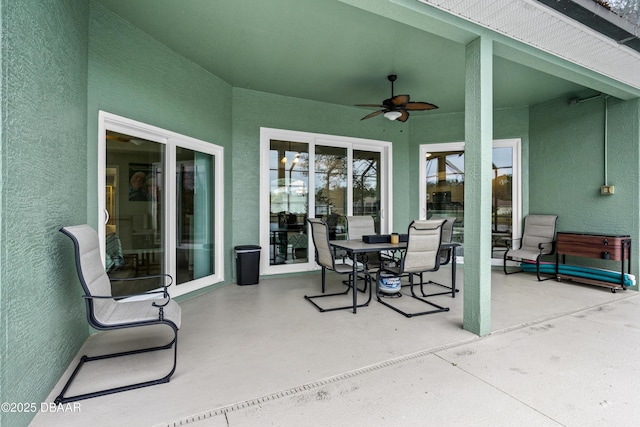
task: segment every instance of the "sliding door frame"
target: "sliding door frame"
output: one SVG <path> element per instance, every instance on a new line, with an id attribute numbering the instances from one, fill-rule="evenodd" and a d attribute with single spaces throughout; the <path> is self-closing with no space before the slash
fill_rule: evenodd
<path id="1" fill-rule="evenodd" d="M 500 148 L 507 147 L 512 148 L 512 164 L 513 168 L 512 185 L 512 237 L 517 237 L 521 236 L 522 209 L 523 204 L 522 197 L 522 146 L 520 137 L 507 139 L 494 140 L 492 148 Z M 426 219 L 427 212 L 426 207 L 427 203 L 426 196 L 426 155 L 430 152 L 457 151 L 465 151 L 465 142 L 452 142 L 448 143 L 420 144 L 419 188 L 420 218 Z M 501 265 L 501 260 L 493 259 L 492 263 Z M 463 262 L 463 257 L 458 261 Z"/>
<path id="2" fill-rule="evenodd" d="M 315 146 L 327 146 L 347 148 L 347 216 L 352 215 L 353 211 L 353 178 L 352 174 L 353 150 L 374 151 L 380 153 L 381 174 L 380 179 L 380 234 L 388 233 L 393 222 L 391 202 L 392 198 L 392 143 L 385 141 L 286 130 L 269 128 L 260 128 L 260 244 L 263 249 L 263 254 L 261 258 L 260 275 L 267 275 L 301 272 L 319 269 L 314 257 L 314 249 L 308 225 L 306 223 L 308 239 L 308 262 L 299 263 L 271 265 L 269 256 L 270 236 L 269 226 L 270 206 L 269 157 L 271 140 L 279 140 L 305 143 L 309 145 L 309 165 L 315 165 Z M 315 211 L 315 173 L 310 169 L 308 186 L 309 190 L 308 211 L 309 217 L 314 217 L 310 214 Z"/>
<path id="3" fill-rule="evenodd" d="M 224 148 L 217 145 L 99 110 L 98 143 L 98 233 L 100 240 L 100 247 L 103 263 L 105 258 L 105 224 L 108 220 L 106 212 L 106 184 L 105 180 L 106 164 L 106 131 L 113 131 L 165 145 L 165 165 L 166 173 L 163 173 L 163 186 L 167 189 L 164 203 L 165 221 L 165 260 L 166 272 L 174 278 L 174 285 L 168 289 L 172 297 L 181 295 L 224 281 L 224 168 Z M 208 154 L 214 157 L 214 210 L 213 214 L 214 246 L 214 274 L 177 285 L 176 278 L 177 219 L 176 146 Z"/>

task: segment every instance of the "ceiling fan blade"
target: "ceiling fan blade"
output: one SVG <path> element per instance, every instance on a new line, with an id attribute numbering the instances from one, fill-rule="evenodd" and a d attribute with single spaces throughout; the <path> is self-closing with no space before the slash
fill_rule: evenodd
<path id="1" fill-rule="evenodd" d="M 436 105 L 424 102 L 409 102 L 403 107 L 407 110 L 413 111 L 430 110 L 439 108 Z"/>
<path id="2" fill-rule="evenodd" d="M 362 107 L 379 108 L 387 108 L 383 105 L 379 104 L 355 104 L 355 106 Z"/>
<path id="3" fill-rule="evenodd" d="M 368 119 L 369 118 L 374 117 L 386 111 L 384 110 L 380 110 L 369 114 L 361 119 L 362 120 Z"/>
<path id="4" fill-rule="evenodd" d="M 406 122 L 409 117 L 409 114 L 406 110 L 402 109 L 401 109 L 397 111 L 400 111 L 402 115 L 398 118 L 395 120 L 402 122 Z"/>
<path id="5" fill-rule="evenodd" d="M 409 95 L 398 95 L 393 97 L 388 101 L 394 106 L 403 106 L 403 105 L 408 103 L 410 99 Z"/>

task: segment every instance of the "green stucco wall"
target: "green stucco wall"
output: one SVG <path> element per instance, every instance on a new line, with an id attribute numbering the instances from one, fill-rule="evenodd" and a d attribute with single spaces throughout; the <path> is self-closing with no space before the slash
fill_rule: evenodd
<path id="1" fill-rule="evenodd" d="M 87 180 L 88 222 L 96 228 L 98 223 L 97 198 L 97 168 L 98 112 L 101 110 L 225 147 L 225 182 L 229 183 L 225 190 L 225 230 L 230 230 L 232 221 L 231 211 L 233 202 L 230 191 L 232 178 L 231 165 L 231 116 L 232 94 L 231 86 L 199 66 L 179 55 L 137 28 L 92 1 L 90 10 L 89 39 L 88 132 L 89 149 L 87 154 L 88 172 Z M 225 271 L 230 272 L 232 268 L 231 257 L 226 259 Z M 225 236 L 225 246 L 230 247 L 231 233 L 227 232 Z"/>
<path id="2" fill-rule="evenodd" d="M 4 1 L 0 2 L 2 34 L 1 58 L 2 68 L 1 104 L 0 245 L 0 363 L 0 402 L 35 402 L 39 407 L 64 371 L 88 334 L 84 312 L 84 304 L 79 292 L 70 241 L 57 231 L 61 226 L 86 222 L 86 167 L 87 27 L 88 5 L 85 0 L 58 0 L 54 1 Z M 25 426 L 35 414 L 30 412 L 14 413 L 0 412 L 0 426 Z"/>
<path id="3" fill-rule="evenodd" d="M 608 185 L 615 185 L 615 194 L 610 196 L 600 196 L 600 186 L 604 184 L 604 134 L 605 122 L 603 98 L 587 101 L 574 106 L 568 106 L 567 99 L 561 98 L 531 107 L 530 184 L 530 202 L 531 212 L 542 213 L 554 213 L 559 216 L 557 227 L 559 231 L 574 231 L 630 234 L 634 245 L 638 242 L 639 170 L 639 157 L 640 143 L 639 130 L 640 116 L 638 99 L 625 102 L 614 99 L 608 99 Z M 571 263 L 612 267 L 611 263 L 576 258 L 566 260 Z M 634 250 L 632 254 L 632 265 L 634 274 L 638 274 L 639 252 Z"/>

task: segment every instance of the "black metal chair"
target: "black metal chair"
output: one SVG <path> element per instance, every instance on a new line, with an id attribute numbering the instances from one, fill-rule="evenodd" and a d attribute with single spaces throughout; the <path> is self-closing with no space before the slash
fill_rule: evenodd
<path id="1" fill-rule="evenodd" d="M 438 270 L 440 266 L 440 249 L 442 234 L 442 226 L 445 220 L 416 220 L 411 223 L 408 230 L 408 237 L 407 248 L 400 261 L 398 266 L 394 267 L 384 265 L 378 273 L 376 283 L 376 295 L 379 302 L 384 305 L 407 317 L 411 317 L 449 311 L 449 308 L 441 306 L 418 296 L 415 292 L 414 276 L 427 272 L 433 272 Z M 414 299 L 432 306 L 431 310 L 409 313 L 386 301 L 381 297 L 379 281 L 381 276 L 386 273 L 390 273 L 396 276 L 407 275 L 409 280 L 410 296 Z M 420 290 L 424 295 L 423 283 L 420 279 Z M 405 295 L 400 292 L 396 296 Z"/>
<path id="2" fill-rule="evenodd" d="M 308 221 L 311 226 L 311 233 L 315 249 L 315 260 L 322 270 L 322 294 L 309 296 L 303 296 L 321 312 L 355 308 L 353 304 L 349 305 L 329 308 L 324 308 L 317 304 L 314 300 L 320 298 L 332 297 L 342 295 L 347 295 L 350 289 L 354 288 L 353 293 L 358 291 L 350 284 L 351 280 L 347 280 L 345 291 L 334 293 L 325 294 L 326 280 L 326 270 L 330 270 L 343 275 L 349 275 L 350 278 L 353 273 L 353 261 L 349 259 L 343 259 L 337 260 L 336 256 L 329 243 L 329 228 L 326 222 L 317 218 L 309 218 Z M 370 277 L 366 271 L 363 264 L 358 262 L 356 265 L 357 272 L 364 273 L 365 281 L 370 283 Z M 368 301 L 355 307 L 360 307 L 368 305 Z"/>
<path id="3" fill-rule="evenodd" d="M 557 215 L 528 215 L 524 221 L 523 233 L 522 238 L 513 240 L 520 240 L 520 245 L 516 249 L 512 242 L 506 243 L 510 248 L 505 252 L 503 262 L 503 269 L 505 274 L 511 274 L 521 272 L 523 270 L 507 271 L 507 261 L 517 259 L 523 261 L 530 261 L 535 262 L 538 281 L 553 279 L 555 275 L 542 280 L 540 273 L 540 260 L 542 256 L 554 254 L 556 245 L 555 236 L 555 231 L 557 219 Z"/>
<path id="4" fill-rule="evenodd" d="M 110 280 L 105 271 L 102 263 L 98 235 L 89 225 L 76 225 L 78 226 L 63 227 L 60 231 L 72 239 L 75 249 L 76 267 L 78 276 L 83 289 L 88 322 L 91 327 L 101 331 L 110 331 L 120 329 L 158 325 L 164 325 L 171 329 L 172 335 L 171 342 L 157 346 L 94 356 L 83 355 L 75 369 L 55 401 L 56 405 L 168 382 L 176 369 L 177 351 L 177 337 L 181 322 L 181 310 L 179 305 L 170 298 L 166 288 L 174 282 L 170 275 L 150 276 L 119 280 L 134 280 L 156 278 L 163 282 L 168 280 L 169 284 L 160 283 L 157 290 L 135 295 L 147 298 L 142 300 L 128 299 L 131 295 L 116 298 L 112 297 Z M 68 397 L 64 396 L 84 364 L 89 362 L 167 349 L 174 348 L 173 365 L 168 373 L 157 379 Z"/>

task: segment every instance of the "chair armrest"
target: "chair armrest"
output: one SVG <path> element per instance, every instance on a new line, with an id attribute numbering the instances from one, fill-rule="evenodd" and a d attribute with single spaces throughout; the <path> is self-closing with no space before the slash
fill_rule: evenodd
<path id="1" fill-rule="evenodd" d="M 169 296 L 164 294 L 167 293 L 163 290 L 158 290 L 156 291 L 150 291 L 141 293 L 121 295 L 115 296 L 91 295 L 83 295 L 82 297 L 85 299 L 114 299 L 116 300 L 140 296 L 146 296 L 156 294 L 162 294 L 164 298 L 169 298 Z"/>
<path id="2" fill-rule="evenodd" d="M 554 239 L 553 241 L 541 243 L 538 244 L 538 248 L 540 251 L 541 256 L 543 253 L 542 252 L 549 244 L 551 245 L 551 249 L 550 252 L 543 254 L 545 255 L 550 255 L 554 253 L 555 252 L 556 242 Z"/>
<path id="3" fill-rule="evenodd" d="M 143 279 L 164 278 L 169 277 L 169 284 L 165 284 L 161 283 L 158 286 L 162 288 L 162 291 L 157 291 L 147 292 L 140 294 L 134 294 L 121 297 L 124 298 L 134 296 L 138 296 L 147 294 L 152 293 L 158 293 L 162 292 L 164 298 L 169 298 L 168 291 L 167 293 L 167 288 L 173 284 L 173 277 L 168 274 L 161 274 L 157 275 L 143 276 L 131 278 L 118 278 L 110 279 L 110 281 L 134 281 Z"/>
<path id="4" fill-rule="evenodd" d="M 109 277 L 110 281 L 133 281 L 147 279 L 160 278 L 164 278 L 168 277 L 170 279 L 169 284 L 166 285 L 162 284 L 158 285 L 161 287 L 166 288 L 170 287 L 173 283 L 173 277 L 169 274 L 162 274 L 158 275 L 142 276 L 130 278 L 113 278 Z"/>

